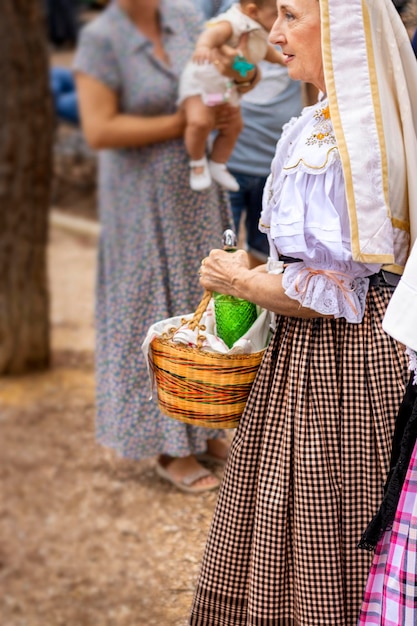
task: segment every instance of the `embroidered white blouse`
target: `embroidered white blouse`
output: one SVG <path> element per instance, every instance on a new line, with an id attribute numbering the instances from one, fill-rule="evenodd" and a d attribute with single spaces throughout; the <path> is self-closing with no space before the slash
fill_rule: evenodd
<path id="1" fill-rule="evenodd" d="M 269 237 L 271 261 L 278 259 L 279 254 L 301 259 L 286 266 L 283 278 L 285 293 L 302 304 L 321 313 L 346 318 L 347 322 L 358 323 L 362 320 L 369 283 L 369 276 L 379 271 L 381 265 L 353 262 L 350 241 L 350 229 L 342 167 L 330 117 L 328 102 L 324 99 L 313 106 L 305 108 L 299 118 L 293 118 L 284 128 L 264 191 L 263 206 L 259 227 Z"/>

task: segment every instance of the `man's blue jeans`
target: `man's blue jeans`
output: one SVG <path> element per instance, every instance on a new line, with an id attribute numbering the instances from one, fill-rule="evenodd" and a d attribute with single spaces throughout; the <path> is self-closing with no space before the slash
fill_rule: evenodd
<path id="1" fill-rule="evenodd" d="M 246 250 L 261 261 L 266 261 L 269 253 L 269 248 L 267 236 L 259 231 L 258 225 L 262 206 L 262 198 L 266 177 L 253 176 L 241 173 L 230 169 L 231 174 L 235 177 L 239 184 L 240 188 L 238 192 L 229 192 L 230 199 L 236 233 L 239 233 L 240 224 L 243 213 L 246 213 L 245 221 L 246 233 Z"/>

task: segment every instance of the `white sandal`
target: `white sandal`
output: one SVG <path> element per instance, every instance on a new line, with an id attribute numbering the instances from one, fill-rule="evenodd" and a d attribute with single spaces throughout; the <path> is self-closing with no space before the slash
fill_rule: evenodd
<path id="1" fill-rule="evenodd" d="M 181 479 L 175 479 L 168 470 L 169 464 L 165 468 L 158 459 L 155 466 L 157 475 L 164 479 L 176 487 L 180 491 L 191 494 L 200 494 L 204 492 L 211 491 L 218 488 L 221 482 L 219 481 L 210 485 L 199 486 L 192 486 L 203 478 L 210 476 L 215 477 L 214 474 L 205 468 L 201 467 L 187 474 Z"/>
<path id="2" fill-rule="evenodd" d="M 189 165 L 191 169 L 190 176 L 190 187 L 195 191 L 202 191 L 209 188 L 211 185 L 212 180 L 208 166 L 208 162 L 206 157 L 201 158 L 203 159 L 189 161 Z M 203 171 L 199 174 L 195 173 L 194 168 L 198 167 L 202 167 Z"/>

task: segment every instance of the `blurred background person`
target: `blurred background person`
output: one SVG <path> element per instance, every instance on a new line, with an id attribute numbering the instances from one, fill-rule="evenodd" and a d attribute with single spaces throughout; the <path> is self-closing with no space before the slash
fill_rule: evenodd
<path id="1" fill-rule="evenodd" d="M 191 1 L 167 2 L 157 0 L 115 0 L 81 31 L 74 66 L 83 131 L 91 146 L 99 151 L 99 211 L 101 226 L 96 308 L 97 439 L 102 445 L 111 447 L 121 456 L 133 459 L 157 457 L 156 467 L 159 474 L 182 490 L 196 493 L 218 487 L 219 479 L 199 463 L 196 455 L 206 452 L 222 463 L 228 454 L 224 432 L 192 427 L 161 414 L 155 400 L 150 401 L 149 377 L 141 346 L 149 327 L 158 320 L 194 311 L 202 296 L 198 275 L 200 261 L 221 239 L 223 230 L 232 224 L 227 194 L 216 185 L 198 195 L 190 189 L 188 160 L 183 139 L 185 120 L 183 112 L 177 108 L 178 82 L 181 71 L 192 53 L 203 23 Z M 232 107 L 219 107 L 218 124 L 226 124 L 234 114 Z"/>
<path id="2" fill-rule="evenodd" d="M 81 0 L 44 0 L 44 4 L 46 12 L 47 29 L 49 41 L 56 47 L 60 48 L 64 47 L 69 48 L 73 48 L 77 41 L 79 26 L 79 13 L 81 6 Z"/>
<path id="3" fill-rule="evenodd" d="M 225 11 L 230 8 L 234 1 L 228 0 L 195 0 L 196 5 L 202 13 L 205 20 L 207 20 L 216 15 Z"/>
<path id="4" fill-rule="evenodd" d="M 260 231 L 258 226 L 262 205 L 263 191 L 278 141 L 281 135 L 283 126 L 293 117 L 300 114 L 303 104 L 302 86 L 300 82 L 290 79 L 286 67 L 261 61 L 259 67 L 261 77 L 257 85 L 241 98 L 240 104 L 243 122 L 243 127 L 227 165 L 230 172 L 239 184 L 239 191 L 229 193 L 231 204 L 235 230 L 238 235 L 244 218 L 244 227 L 245 247 L 249 254 L 251 267 L 267 261 L 269 247 L 266 235 Z M 201 12 L 207 19 L 229 8 L 233 5 L 233 0 L 224 0 L 220 3 L 213 0 L 198 0 Z"/>
<path id="5" fill-rule="evenodd" d="M 240 232 L 243 219 L 244 225 L 245 248 L 249 254 L 251 268 L 266 261 L 268 256 L 268 244 L 266 235 L 259 230 L 259 222 L 262 205 L 263 192 L 277 143 L 281 135 L 283 127 L 292 117 L 299 115 L 302 109 L 302 93 L 301 82 L 290 79 L 286 68 L 260 61 L 261 79 L 254 89 L 243 97 L 241 104 L 243 128 L 228 163 L 229 170 L 239 183 L 239 191 L 229 193 L 236 233 Z"/>
<path id="6" fill-rule="evenodd" d="M 210 19 L 197 41 L 192 58 L 184 69 L 180 82 L 179 102 L 184 108 L 186 117 L 185 143 L 190 159 L 190 186 L 197 192 L 210 186 L 212 179 L 231 191 L 236 191 L 240 188 L 235 178 L 228 171 L 226 165 L 238 137 L 242 129 L 241 115 L 236 115 L 235 122 L 215 134 L 210 146 L 210 155 L 207 159 L 207 141 L 213 129 L 215 117 L 214 108 L 218 103 L 227 102 L 233 106 L 239 107 L 241 88 L 251 86 L 251 82 L 246 80 L 247 70 L 264 59 L 270 63 L 283 64 L 282 54 L 268 42 L 268 34 L 276 16 L 276 0 L 243 0 L 233 4 L 230 9 Z M 236 82 L 218 72 L 216 53 L 224 44 L 235 49 L 235 61 L 241 78 Z M 238 46 L 242 35 L 247 36 L 247 54 L 244 58 Z"/>

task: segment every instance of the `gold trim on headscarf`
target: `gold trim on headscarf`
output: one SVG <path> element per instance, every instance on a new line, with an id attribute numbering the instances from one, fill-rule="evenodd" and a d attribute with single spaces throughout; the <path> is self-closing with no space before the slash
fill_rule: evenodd
<path id="1" fill-rule="evenodd" d="M 417 66 L 408 36 L 391 0 L 320 0 L 323 58 L 326 85 L 331 117 L 344 173 L 351 231 L 353 259 L 361 262 L 391 264 L 400 272 L 406 260 L 410 244 L 410 227 L 412 240 L 417 236 L 417 144 L 416 136 L 417 120 Z"/>

